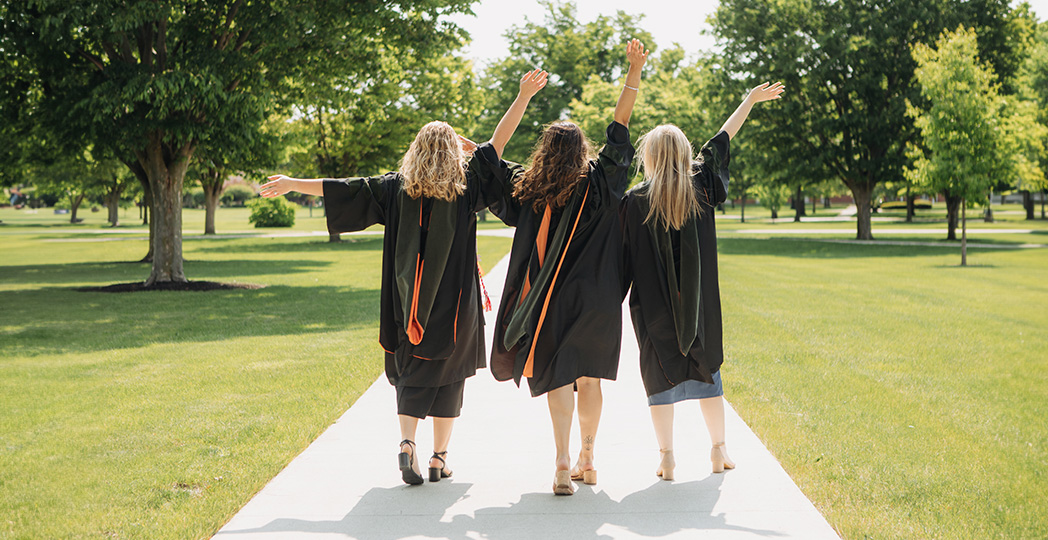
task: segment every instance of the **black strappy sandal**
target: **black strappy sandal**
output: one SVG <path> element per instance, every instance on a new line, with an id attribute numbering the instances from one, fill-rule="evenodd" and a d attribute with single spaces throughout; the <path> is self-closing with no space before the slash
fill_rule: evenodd
<path id="1" fill-rule="evenodd" d="M 400 442 L 401 447 L 407 443 L 411 449 L 411 453 L 401 452 L 398 455 L 399 467 L 402 473 L 402 478 L 405 483 L 411 485 L 421 485 L 424 481 L 420 474 L 415 472 L 412 466 L 414 462 L 415 450 L 415 443 L 410 440 L 406 439 Z"/>
<path id="2" fill-rule="evenodd" d="M 434 467 L 429 467 L 429 482 L 437 482 L 441 480 L 441 478 L 448 478 L 452 476 L 452 472 L 447 471 L 445 458 L 447 454 L 447 450 L 439 453 L 434 453 L 431 459 L 438 459 L 441 463 L 441 467 L 438 468 Z"/>

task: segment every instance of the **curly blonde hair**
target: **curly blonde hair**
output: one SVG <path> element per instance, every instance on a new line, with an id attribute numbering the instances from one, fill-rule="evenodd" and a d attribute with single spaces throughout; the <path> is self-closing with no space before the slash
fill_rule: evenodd
<path id="1" fill-rule="evenodd" d="M 588 162 L 593 156 L 592 146 L 577 124 L 569 121 L 561 121 L 548 125 L 545 129 L 531 156 L 531 167 L 525 173 L 522 179 L 514 188 L 514 195 L 521 201 L 540 201 L 554 209 L 565 207 L 575 187 L 588 170 Z"/>
<path id="2" fill-rule="evenodd" d="M 455 131 L 450 125 L 442 121 L 434 121 L 422 126 L 402 160 L 399 172 L 404 178 L 403 188 L 409 196 L 416 199 L 424 196 L 451 202 L 465 191 L 464 155 Z"/>
<path id="3" fill-rule="evenodd" d="M 654 220 L 656 224 L 668 229 L 680 229 L 689 217 L 696 214 L 701 215 L 702 210 L 698 202 L 691 179 L 692 155 L 692 148 L 686 136 L 676 125 L 659 125 L 640 138 L 639 149 L 645 178 L 648 182 L 646 192 L 650 207 L 644 223 Z"/>

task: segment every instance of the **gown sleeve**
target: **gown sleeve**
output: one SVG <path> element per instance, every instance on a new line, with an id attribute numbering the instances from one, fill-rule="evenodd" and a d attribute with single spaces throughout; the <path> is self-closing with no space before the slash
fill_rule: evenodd
<path id="1" fill-rule="evenodd" d="M 713 206 L 724 202 L 727 198 L 727 193 L 729 182 L 730 136 L 723 130 L 703 145 L 700 151 L 700 160 L 694 164 L 693 170 L 695 171 L 693 178 L 696 187 L 704 196 L 706 204 Z"/>
<path id="2" fill-rule="evenodd" d="M 395 172 L 375 177 L 335 179 L 323 179 L 324 200 L 329 232 L 336 233 L 349 232 L 362 230 L 374 224 L 386 224 L 386 209 L 390 198 L 395 191 L 393 185 L 398 176 Z"/>
<path id="3" fill-rule="evenodd" d="M 631 142 L 628 128 L 622 124 L 613 121 L 606 130 L 606 143 L 600 152 L 594 168 L 595 172 L 593 180 L 599 183 L 598 187 L 602 192 L 609 204 L 618 204 L 625 192 L 629 184 L 629 169 L 634 156 L 635 150 Z"/>
<path id="4" fill-rule="evenodd" d="M 474 212 L 487 208 L 508 226 L 516 226 L 520 213 L 521 205 L 513 195 L 514 186 L 522 177 L 525 171 L 522 165 L 500 159 L 491 142 L 485 142 L 477 147 L 468 165 L 468 178 L 476 183 L 478 196 L 474 204 Z"/>

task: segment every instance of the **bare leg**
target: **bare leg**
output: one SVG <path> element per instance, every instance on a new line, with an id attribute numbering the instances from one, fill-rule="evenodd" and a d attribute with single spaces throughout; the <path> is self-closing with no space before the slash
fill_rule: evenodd
<path id="1" fill-rule="evenodd" d="M 400 426 L 402 440 L 409 440 L 414 441 L 418 422 L 418 418 L 406 415 L 398 415 Z M 409 445 L 405 443 L 401 445 L 400 452 L 412 454 L 413 448 Z M 420 472 L 417 456 L 412 460 L 412 467 L 416 473 Z"/>
<path id="2" fill-rule="evenodd" d="M 593 470 L 594 446 L 602 409 L 602 392 L 599 378 L 582 377 L 577 380 L 578 390 L 578 415 L 582 445 L 575 469 L 580 472 L 586 470 Z"/>
<path id="3" fill-rule="evenodd" d="M 559 388 L 552 390 L 547 393 L 548 404 L 552 421 L 556 448 L 556 470 L 568 470 L 570 467 L 569 442 L 572 419 L 574 412 L 575 399 L 572 385 L 566 385 Z"/>
<path id="4" fill-rule="evenodd" d="M 455 419 L 452 417 L 433 417 L 434 445 L 434 454 L 440 454 L 446 452 L 449 444 Z M 429 466 L 432 468 L 441 468 L 444 464 L 440 460 L 434 459 L 430 459 Z M 447 456 L 442 455 L 446 464 Z M 446 473 L 451 474 L 450 468 L 448 468 Z"/>
<path id="5" fill-rule="evenodd" d="M 708 429 L 711 441 L 714 446 L 721 445 L 721 452 L 724 462 L 724 467 L 730 469 L 735 468 L 735 463 L 729 458 L 725 448 L 723 446 L 725 442 L 725 423 L 724 404 L 722 395 L 714 398 L 699 399 L 704 419 Z"/>
<path id="6" fill-rule="evenodd" d="M 674 404 L 668 404 L 666 405 L 654 405 L 649 407 L 650 412 L 661 454 L 661 461 L 656 473 L 658 476 L 662 476 L 666 473 L 664 477 L 668 480 L 673 479 L 673 468 L 675 464 L 673 456 L 673 436 Z"/>
<path id="7" fill-rule="evenodd" d="M 652 420 L 660 450 L 673 450 L 673 436 L 674 404 L 667 405 L 654 405 L 649 407 Z"/>

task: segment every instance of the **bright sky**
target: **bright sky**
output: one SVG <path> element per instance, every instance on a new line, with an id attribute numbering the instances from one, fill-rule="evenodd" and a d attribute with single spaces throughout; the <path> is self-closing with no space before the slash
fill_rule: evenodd
<path id="1" fill-rule="evenodd" d="M 714 37 L 703 33 L 711 28 L 706 21 L 719 4 L 719 0 L 575 0 L 579 20 L 585 22 L 593 20 L 600 13 L 611 15 L 620 10 L 633 14 L 644 14 L 640 26 L 651 32 L 660 48 L 666 48 L 675 42 L 681 44 L 690 55 L 714 47 Z M 508 55 L 507 43 L 503 35 L 511 26 L 524 24 L 525 19 L 535 22 L 542 22 L 546 12 L 537 0 L 483 0 L 474 7 L 476 17 L 458 16 L 451 18 L 471 34 L 473 40 L 465 54 L 483 64 Z M 1048 16 L 1048 0 L 1030 0 L 1033 11 L 1042 20 Z"/>

